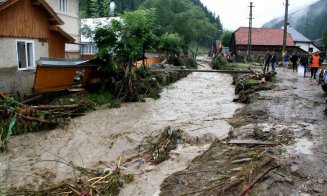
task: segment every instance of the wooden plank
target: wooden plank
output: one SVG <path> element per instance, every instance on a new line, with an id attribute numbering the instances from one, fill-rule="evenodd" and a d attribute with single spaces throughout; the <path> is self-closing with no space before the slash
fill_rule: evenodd
<path id="1" fill-rule="evenodd" d="M 245 145 L 271 145 L 269 146 L 277 145 L 275 143 L 267 141 L 256 140 L 250 139 L 245 140 L 239 139 L 240 140 L 236 139 L 235 140 L 231 140 L 227 143 L 230 144 Z"/>
<path id="2" fill-rule="evenodd" d="M 232 160 L 232 164 L 242 163 L 247 162 L 249 162 L 253 159 L 251 158 L 244 158 L 242 159 L 237 160 L 233 161 Z"/>

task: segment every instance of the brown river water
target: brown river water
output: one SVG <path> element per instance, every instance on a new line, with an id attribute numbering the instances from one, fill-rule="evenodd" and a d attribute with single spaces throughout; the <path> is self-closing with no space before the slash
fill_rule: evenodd
<path id="1" fill-rule="evenodd" d="M 181 129 L 196 142 L 181 143 L 176 150 L 172 150 L 170 159 L 156 166 L 147 164 L 141 160 L 135 164 L 122 166 L 122 169 L 134 174 L 136 180 L 122 189 L 120 195 L 158 195 L 162 180 L 174 172 L 185 169 L 189 162 L 207 149 L 215 138 L 221 138 L 226 137 L 230 127 L 226 120 L 231 117 L 237 108 L 243 107 L 240 103 L 233 103 L 234 93 L 234 88 L 231 75 L 218 73 L 202 73 L 193 73 L 173 84 L 165 88 L 161 94 L 161 98 L 157 100 L 149 99 L 145 102 L 133 103 L 124 103 L 120 108 L 114 109 L 102 108 L 85 116 L 73 119 L 68 127 L 60 128 L 46 132 L 31 133 L 11 138 L 8 145 L 9 153 L 0 154 L 0 188 L 11 187 L 43 188 L 48 184 L 54 184 L 66 179 L 75 177 L 72 168 L 65 163 L 70 162 L 83 167 L 95 169 L 110 165 L 121 157 L 133 154 L 144 138 L 152 133 L 160 132 L 169 125 L 174 129 Z M 199 69 L 208 69 L 204 64 Z"/>

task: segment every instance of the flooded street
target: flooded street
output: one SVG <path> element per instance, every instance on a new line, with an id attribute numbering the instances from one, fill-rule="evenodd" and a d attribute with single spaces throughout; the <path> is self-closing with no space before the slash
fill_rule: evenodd
<path id="1" fill-rule="evenodd" d="M 191 160 L 209 147 L 213 139 L 226 137 L 231 125 L 227 124 L 227 118 L 231 117 L 237 108 L 241 107 L 241 104 L 233 103 L 234 91 L 232 84 L 232 76 L 227 74 L 213 73 L 193 73 L 164 89 L 159 100 L 148 99 L 144 102 L 134 103 L 125 103 L 118 109 L 101 109 L 79 118 L 73 119 L 68 127 L 62 128 L 47 132 L 31 133 L 11 138 L 8 145 L 9 153 L 0 154 L 0 188 L 9 187 L 43 188 L 50 184 L 55 184 L 63 180 L 74 177 L 74 170 L 66 164 L 70 163 L 92 169 L 106 168 L 117 163 L 120 158 L 123 160 L 130 155 L 137 153 L 137 148 L 146 136 L 162 131 L 165 127 L 170 126 L 174 129 L 181 129 L 187 137 L 187 142 L 179 144 L 177 149 L 171 152 L 171 159 L 156 166 L 149 165 L 140 160 L 137 164 L 123 165 L 122 169 L 135 174 L 135 181 L 122 190 L 121 195 L 152 195 L 158 192 L 162 180 L 169 175 L 177 171 L 184 169 Z"/>

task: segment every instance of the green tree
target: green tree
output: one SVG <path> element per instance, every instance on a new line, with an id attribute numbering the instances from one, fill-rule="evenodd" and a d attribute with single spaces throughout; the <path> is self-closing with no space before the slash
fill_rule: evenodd
<path id="1" fill-rule="evenodd" d="M 221 37 L 223 44 L 225 47 L 230 47 L 231 39 L 232 35 L 232 31 L 226 30 L 224 30 Z"/>
<path id="2" fill-rule="evenodd" d="M 98 1 L 99 0 L 91 0 L 90 3 L 90 11 L 91 17 L 98 18 L 96 17 L 100 17 L 100 10 L 99 12 L 100 8 L 100 5 Z"/>
<path id="3" fill-rule="evenodd" d="M 327 59 L 327 29 L 326 27 L 324 32 L 322 41 L 324 45 L 325 49 L 325 56 L 326 54 L 325 59 Z"/>
<path id="4" fill-rule="evenodd" d="M 112 20 L 112 23 L 102 28 L 98 28 L 95 33 L 95 41 L 99 49 L 98 56 L 104 58 L 109 55 L 113 56 L 115 64 L 121 65 L 125 73 L 125 77 L 118 94 L 118 97 L 123 99 L 127 97 L 131 98 L 134 100 L 139 98 L 133 84 L 135 80 L 134 64 L 138 58 L 142 57 L 145 50 L 153 41 L 150 40 L 154 38 L 153 32 L 154 24 L 154 10 L 139 10 L 132 12 L 126 12 L 121 16 L 122 20 L 120 21 L 116 20 Z"/>
<path id="5" fill-rule="evenodd" d="M 180 46 L 181 39 L 179 35 L 176 33 L 166 33 L 162 35 L 160 39 L 160 43 L 159 48 L 165 51 L 167 61 L 170 55 L 175 56 L 179 56 L 180 52 L 179 48 Z"/>
<path id="6" fill-rule="evenodd" d="M 213 28 L 209 24 L 210 22 L 206 16 L 206 15 L 201 7 L 197 6 L 190 0 L 146 0 L 142 6 L 148 8 L 152 8 L 152 7 L 156 9 L 156 18 L 157 24 L 159 28 L 158 36 L 162 36 L 161 35 L 166 32 L 173 33 L 178 33 L 181 38 L 181 45 L 184 56 L 188 56 L 189 48 L 190 44 L 195 43 L 202 42 L 206 39 L 209 40 L 208 36 L 204 35 L 202 37 L 201 32 L 212 32 L 214 36 L 217 32 L 216 31 L 217 28 Z"/>

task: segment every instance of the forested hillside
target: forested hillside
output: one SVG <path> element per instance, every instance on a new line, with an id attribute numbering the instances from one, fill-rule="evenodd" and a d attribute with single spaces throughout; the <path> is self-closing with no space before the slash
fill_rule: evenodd
<path id="1" fill-rule="evenodd" d="M 212 47 L 213 41 L 220 38 L 223 28 L 219 16 L 216 16 L 203 5 L 200 0 L 118 0 L 115 1 L 116 6 L 114 15 L 118 15 L 122 14 L 126 11 L 134 11 L 138 9 L 147 9 L 156 8 L 156 23 L 158 27 L 158 30 L 171 33 L 177 33 L 184 38 L 183 40 L 187 46 L 192 42 L 200 43 L 201 46 Z M 110 16 L 109 9 L 110 0 L 81 0 L 81 9 L 80 14 L 82 18 L 88 18 L 105 17 Z M 206 30 L 211 28 L 209 24 L 215 26 L 214 32 L 198 32 L 202 29 Z M 197 36 L 196 33 L 201 33 L 202 35 Z M 201 20 L 201 24 L 196 22 Z M 161 35 L 161 33 L 157 33 L 157 35 Z M 199 28 L 196 31 L 195 28 Z"/>
<path id="2" fill-rule="evenodd" d="M 289 15 L 289 25 L 296 29 L 296 30 L 300 32 L 311 40 L 320 39 L 323 37 L 323 34 L 327 27 L 327 0 L 321 0 L 313 4 L 306 8 L 304 8 L 293 13 L 291 12 Z M 273 20 L 265 24 L 264 27 L 273 28 L 280 28 L 283 26 L 284 22 L 284 18 L 282 17 Z"/>

